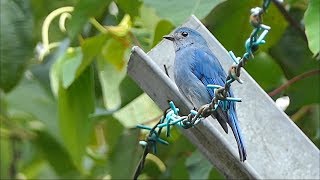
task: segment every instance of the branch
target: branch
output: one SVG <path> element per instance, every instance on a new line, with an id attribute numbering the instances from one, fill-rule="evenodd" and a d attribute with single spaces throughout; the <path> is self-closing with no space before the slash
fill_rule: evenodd
<path id="1" fill-rule="evenodd" d="M 272 1 L 283 16 L 289 23 L 292 27 L 296 29 L 297 31 L 306 42 L 307 42 L 307 38 L 305 34 L 304 27 L 293 18 L 283 6 L 278 0 L 272 0 Z"/>
<path id="2" fill-rule="evenodd" d="M 312 70 L 304 73 L 297 76 L 296 76 L 288 81 L 284 84 L 279 87 L 271 92 L 268 93 L 268 95 L 272 97 L 278 94 L 288 87 L 289 86 L 294 83 L 305 78 L 315 75 L 320 73 L 320 69 L 315 69 L 317 70 Z"/>

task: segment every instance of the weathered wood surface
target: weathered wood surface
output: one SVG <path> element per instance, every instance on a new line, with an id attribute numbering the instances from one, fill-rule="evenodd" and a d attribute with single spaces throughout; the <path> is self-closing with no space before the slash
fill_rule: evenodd
<path id="1" fill-rule="evenodd" d="M 237 110 L 240 123 L 246 144 L 248 157 L 245 163 L 240 163 L 238 155 L 237 146 L 232 133 L 226 134 L 217 122 L 210 117 L 203 121 L 194 128 L 182 130 L 185 135 L 210 161 L 218 169 L 228 178 L 272 179 L 320 179 L 320 153 L 318 149 L 289 118 L 283 111 L 276 107 L 274 102 L 248 74 L 244 69 L 240 77 L 244 80 L 244 84 L 240 85 L 236 83 L 231 84 L 236 97 L 242 97 L 242 102 L 237 104 Z M 160 43 L 147 54 L 137 47 L 133 48 L 128 67 L 128 73 L 138 84 L 156 103 L 163 110 L 168 107 L 167 100 L 173 100 L 180 109 L 182 114 L 187 114 L 192 107 L 188 101 L 180 94 L 174 82 L 172 72 L 172 67 L 174 59 L 173 43 L 165 40 Z M 193 16 L 183 25 L 197 30 L 205 37 L 211 49 L 220 61 L 222 66 L 226 71 L 233 62 L 224 48 L 201 23 L 201 22 Z M 170 78 L 165 73 L 163 64 L 167 66 Z"/>

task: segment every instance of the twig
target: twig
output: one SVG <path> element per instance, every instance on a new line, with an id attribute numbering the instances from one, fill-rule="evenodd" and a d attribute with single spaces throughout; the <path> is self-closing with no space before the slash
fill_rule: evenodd
<path id="1" fill-rule="evenodd" d="M 298 81 L 303 79 L 320 73 L 320 69 L 314 69 L 316 70 L 312 70 L 304 73 L 297 76 L 296 76 L 288 81 L 287 82 L 276 89 L 268 93 L 268 95 L 272 97 L 273 96 L 277 95 L 278 94 L 292 84 Z"/>
<path id="2" fill-rule="evenodd" d="M 130 31 L 129 34 L 131 37 L 134 43 L 134 44 L 143 49 L 143 47 L 136 36 Z"/>
<path id="3" fill-rule="evenodd" d="M 149 152 L 149 147 L 147 146 L 149 145 L 145 146 L 143 154 L 139 162 L 137 167 L 136 168 L 133 179 L 136 180 L 138 178 L 142 171 L 144 167 L 146 157 Z"/>
<path id="4" fill-rule="evenodd" d="M 296 29 L 303 39 L 307 42 L 307 38 L 305 34 L 304 27 L 293 18 L 287 11 L 283 6 L 278 0 L 272 0 L 272 1 L 283 16 L 289 23 L 292 27 Z"/>

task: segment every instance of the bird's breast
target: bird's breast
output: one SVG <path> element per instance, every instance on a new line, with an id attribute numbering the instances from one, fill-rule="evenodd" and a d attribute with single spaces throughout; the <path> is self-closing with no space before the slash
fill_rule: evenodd
<path id="1" fill-rule="evenodd" d="M 191 50 L 189 51 L 182 52 L 176 54 L 174 65 L 174 79 L 177 86 L 179 90 L 194 106 L 194 107 L 198 108 L 198 106 L 203 104 L 210 100 L 209 95 L 206 89 L 206 88 L 201 81 L 197 78 L 193 72 L 193 68 L 195 60 L 193 51 Z"/>

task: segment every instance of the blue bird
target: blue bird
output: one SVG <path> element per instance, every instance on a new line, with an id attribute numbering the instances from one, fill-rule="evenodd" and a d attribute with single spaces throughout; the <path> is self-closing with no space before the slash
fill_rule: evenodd
<path id="1" fill-rule="evenodd" d="M 210 103 L 214 96 L 214 91 L 206 87 L 209 84 L 224 86 L 226 81 L 226 74 L 218 60 L 209 48 L 205 39 L 196 31 L 186 27 L 179 28 L 171 35 L 164 36 L 164 38 L 173 42 L 175 48 L 174 75 L 175 82 L 178 87 L 180 92 L 192 103 L 195 108 L 198 108 L 205 103 Z M 236 112 L 236 107 L 234 102 L 228 102 L 228 111 L 223 111 L 219 106 L 213 114 L 226 133 L 228 133 L 228 123 L 231 128 L 237 143 L 241 162 L 246 161 L 246 151 L 243 139 L 241 133 Z M 230 97 L 234 97 L 231 90 L 228 92 Z"/>

